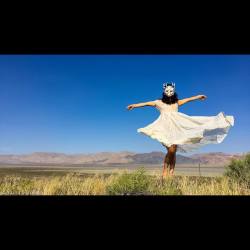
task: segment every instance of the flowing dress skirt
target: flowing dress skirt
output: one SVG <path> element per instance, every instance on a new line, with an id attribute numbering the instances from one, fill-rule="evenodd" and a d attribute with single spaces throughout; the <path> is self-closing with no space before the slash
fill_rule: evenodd
<path id="1" fill-rule="evenodd" d="M 230 127 L 234 125 L 234 116 L 227 116 L 222 112 L 215 116 L 189 116 L 183 113 L 179 112 L 166 112 L 161 114 L 154 122 L 145 127 L 137 129 L 137 132 L 142 133 L 152 138 L 157 140 L 164 146 L 168 147 L 174 144 L 178 145 L 177 146 L 177 151 L 182 152 L 188 152 L 196 150 L 200 148 L 201 146 L 209 144 L 216 144 L 220 143 L 224 140 L 228 133 Z"/>

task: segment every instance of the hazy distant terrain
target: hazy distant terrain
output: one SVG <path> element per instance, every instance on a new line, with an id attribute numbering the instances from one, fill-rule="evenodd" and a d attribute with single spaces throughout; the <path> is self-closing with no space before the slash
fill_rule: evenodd
<path id="1" fill-rule="evenodd" d="M 161 152 L 139 153 L 124 151 L 120 152 L 104 152 L 89 154 L 69 154 L 45 152 L 36 152 L 24 155 L 0 155 L 0 176 L 11 175 L 34 176 L 58 176 L 74 172 L 86 175 L 100 173 L 108 174 L 118 170 L 124 170 L 133 171 L 141 167 L 144 167 L 148 174 L 160 174 L 162 170 L 162 166 L 165 153 Z M 221 176 L 225 170 L 225 166 L 233 159 L 240 159 L 244 154 L 228 154 L 219 152 L 217 153 L 196 154 L 189 156 L 177 155 L 177 161 L 175 171 L 176 175 L 190 175 L 195 176 L 199 175 L 204 176 Z"/>
<path id="2" fill-rule="evenodd" d="M 0 164 L 54 164 L 59 165 L 90 164 L 98 165 L 127 164 L 162 164 L 165 154 L 166 153 L 154 151 L 149 153 L 138 153 L 126 151 L 122 151 L 120 152 L 104 152 L 88 154 L 70 154 L 47 152 L 36 152 L 29 154 L 23 154 L 19 155 L 15 154 L 10 154 L 0 155 Z M 182 155 L 177 154 L 177 165 L 186 164 L 191 164 L 214 165 L 218 165 L 222 166 L 227 164 L 233 159 L 237 159 L 241 158 L 244 154 L 230 154 L 219 152 L 214 153 L 196 154 L 187 157 Z"/>
<path id="3" fill-rule="evenodd" d="M 161 180 L 162 168 L 162 161 L 165 155 L 161 152 L 141 153 L 135 153 L 127 152 L 116 153 L 102 152 L 102 153 L 87 155 L 72 155 L 49 153 L 35 153 L 28 155 L 1 155 L 0 172 L 0 195 L 112 195 L 148 195 L 146 194 L 160 195 L 249 195 L 250 193 L 248 182 L 243 183 L 241 178 L 236 180 L 226 175 L 226 165 L 233 159 L 243 158 L 244 154 L 228 154 L 222 153 L 196 154 L 189 157 L 178 155 L 174 178 L 169 177 L 165 180 Z M 245 164 L 245 160 L 234 162 L 234 166 L 238 166 L 240 162 Z"/>
<path id="4" fill-rule="evenodd" d="M 81 175 L 108 174 L 108 175 L 118 171 L 127 170 L 125 171 L 131 172 L 143 167 L 147 173 L 151 175 L 158 174 L 160 175 L 162 171 L 162 164 L 131 164 L 97 165 L 90 165 L 86 164 L 82 165 L 56 165 L 46 164 L 42 165 L 14 164 L 0 164 L 0 177 L 8 175 L 17 175 L 29 177 L 55 176 L 60 176 L 64 175 L 68 173 L 77 173 Z M 225 168 L 224 166 L 219 166 L 201 165 L 199 169 L 199 165 L 187 165 L 183 164 L 179 165 L 177 163 L 175 170 L 175 175 L 200 176 L 219 176 L 223 175 Z"/>

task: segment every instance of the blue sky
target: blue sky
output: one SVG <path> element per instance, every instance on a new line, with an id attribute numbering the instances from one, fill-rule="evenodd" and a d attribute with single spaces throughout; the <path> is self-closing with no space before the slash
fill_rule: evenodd
<path id="1" fill-rule="evenodd" d="M 159 142 L 136 132 L 137 128 L 143 127 L 154 121 L 159 115 L 159 111 L 152 107 L 137 108 L 131 111 L 126 110 L 126 106 L 130 104 L 154 100 L 162 96 L 162 83 L 166 81 L 174 81 L 179 98 L 184 98 L 199 94 L 204 94 L 208 96 L 206 101 L 196 101 L 182 106 L 178 111 L 191 115 L 215 115 L 222 111 L 235 117 L 235 125 L 221 144 L 206 146 L 196 152 L 245 152 L 250 150 L 250 107 L 249 103 L 250 85 L 250 55 L 244 55 L 0 55 L 0 154 L 42 152 L 87 153 L 125 150 L 139 152 L 166 151 Z"/>

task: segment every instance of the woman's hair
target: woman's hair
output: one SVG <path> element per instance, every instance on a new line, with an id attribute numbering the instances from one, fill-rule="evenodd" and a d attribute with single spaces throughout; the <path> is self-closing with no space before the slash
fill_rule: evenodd
<path id="1" fill-rule="evenodd" d="M 167 96 L 163 91 L 162 96 L 163 97 L 158 100 L 162 100 L 164 103 L 168 104 L 172 104 L 177 103 L 179 99 L 178 100 L 178 96 L 177 93 L 174 93 L 174 95 L 169 97 L 170 96 Z"/>

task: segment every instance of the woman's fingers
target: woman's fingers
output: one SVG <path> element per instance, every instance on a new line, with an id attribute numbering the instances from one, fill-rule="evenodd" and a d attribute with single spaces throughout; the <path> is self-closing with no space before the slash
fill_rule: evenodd
<path id="1" fill-rule="evenodd" d="M 128 105 L 127 108 L 129 110 L 133 109 L 133 105 Z"/>
<path id="2" fill-rule="evenodd" d="M 204 95 L 200 95 L 200 99 L 203 100 L 207 98 L 208 97 Z"/>

